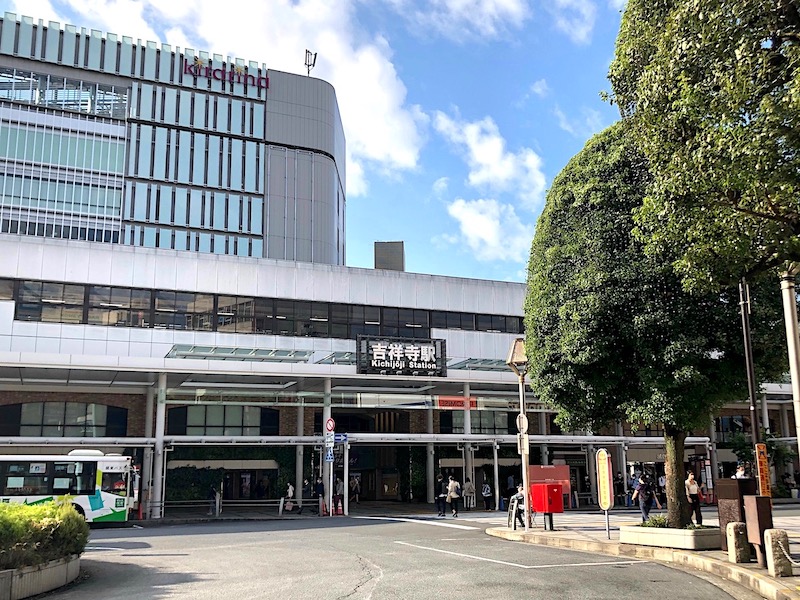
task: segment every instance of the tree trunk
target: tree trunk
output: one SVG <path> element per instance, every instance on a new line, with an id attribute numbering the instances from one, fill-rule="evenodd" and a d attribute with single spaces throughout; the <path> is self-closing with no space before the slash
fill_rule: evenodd
<path id="1" fill-rule="evenodd" d="M 665 426 L 665 446 L 666 450 L 665 465 L 667 512 L 668 525 L 673 528 L 682 528 L 690 523 L 690 507 L 686 498 L 685 485 L 684 452 L 686 432 L 673 427 Z"/>

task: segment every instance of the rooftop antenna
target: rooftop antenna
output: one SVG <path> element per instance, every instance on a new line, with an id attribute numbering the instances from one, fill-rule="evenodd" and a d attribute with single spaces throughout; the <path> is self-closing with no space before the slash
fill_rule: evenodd
<path id="1" fill-rule="evenodd" d="M 317 53 L 312 53 L 310 50 L 306 49 L 305 54 L 305 65 L 307 68 L 307 73 L 310 77 L 310 71 L 314 68 L 316 61 Z"/>

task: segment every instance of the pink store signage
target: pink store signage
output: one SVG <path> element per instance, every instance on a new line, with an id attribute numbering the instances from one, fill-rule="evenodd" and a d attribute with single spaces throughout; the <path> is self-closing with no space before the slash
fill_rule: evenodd
<path id="1" fill-rule="evenodd" d="M 184 57 L 184 66 L 183 71 L 184 75 L 189 75 L 195 78 L 201 77 L 234 83 L 239 83 L 267 89 L 269 86 L 269 78 L 265 76 L 258 76 L 246 73 L 244 67 L 229 65 L 228 70 L 224 67 L 219 68 L 215 68 L 208 64 L 197 58 L 191 62 Z"/>

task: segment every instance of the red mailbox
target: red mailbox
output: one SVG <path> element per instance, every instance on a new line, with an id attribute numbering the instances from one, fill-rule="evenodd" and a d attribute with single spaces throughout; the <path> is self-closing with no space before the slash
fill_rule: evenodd
<path id="1" fill-rule="evenodd" d="M 533 483 L 531 486 L 531 500 L 534 511 L 538 513 L 564 513 L 562 485 L 550 483 Z"/>

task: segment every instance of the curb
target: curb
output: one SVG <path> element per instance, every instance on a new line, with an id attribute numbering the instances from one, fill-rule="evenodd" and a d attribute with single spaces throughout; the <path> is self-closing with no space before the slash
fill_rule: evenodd
<path id="1" fill-rule="evenodd" d="M 593 540 L 582 540 L 536 533 L 520 533 L 503 528 L 486 528 L 485 533 L 491 536 L 513 541 L 609 555 L 653 560 L 691 568 L 716 575 L 745 587 L 769 600 L 800 600 L 800 593 L 797 586 L 793 587 L 782 583 L 764 574 L 752 571 L 741 566 L 697 553 L 671 549 Z"/>

